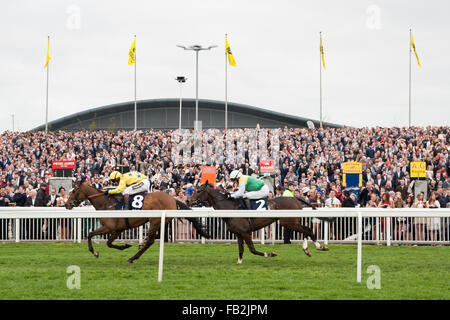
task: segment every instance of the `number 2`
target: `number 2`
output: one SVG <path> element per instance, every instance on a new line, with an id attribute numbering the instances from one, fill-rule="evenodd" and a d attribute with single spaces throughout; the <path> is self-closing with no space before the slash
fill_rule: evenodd
<path id="1" fill-rule="evenodd" d="M 265 206 L 264 208 L 265 202 L 265 200 L 259 200 L 255 202 L 258 204 L 258 208 L 255 210 L 266 210 Z"/>

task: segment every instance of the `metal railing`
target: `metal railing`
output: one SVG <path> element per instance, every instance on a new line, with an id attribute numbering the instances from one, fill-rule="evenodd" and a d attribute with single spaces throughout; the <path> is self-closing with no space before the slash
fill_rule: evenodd
<path id="1" fill-rule="evenodd" d="M 21 218 L 0 218 L 0 241 L 38 241 L 49 242 L 56 241 L 79 242 L 86 240 L 89 233 L 101 226 L 94 209 L 89 207 L 81 208 L 75 208 L 71 211 L 60 208 L 29 208 L 8 207 L 0 209 L 0 214 L 7 212 L 18 214 Z M 450 245 L 450 219 L 446 217 L 434 217 L 430 214 L 445 212 L 446 209 L 417 209 L 417 212 L 428 212 L 422 217 L 393 217 L 377 216 L 363 217 L 362 223 L 363 227 L 362 240 L 364 244 L 427 244 L 432 245 L 443 244 Z M 393 210 L 398 213 L 416 209 L 384 209 L 322 208 L 316 211 L 306 209 L 300 212 L 311 212 L 318 213 L 307 217 L 299 217 L 302 225 L 309 227 L 320 241 L 327 243 L 357 243 L 357 217 L 349 215 L 356 210 L 363 213 L 376 212 L 381 213 Z M 212 238 L 205 240 L 199 236 L 188 221 L 182 218 L 173 220 L 166 227 L 166 235 L 165 240 L 170 242 L 227 243 L 237 241 L 236 236 L 227 230 L 226 224 L 222 218 L 217 217 L 219 210 L 207 217 L 202 218 L 204 223 L 211 232 Z M 255 231 L 252 235 L 254 242 L 264 244 L 282 243 L 286 240 L 292 243 L 301 243 L 304 239 L 304 235 L 293 231 L 289 238 L 285 237 L 285 231 L 278 221 L 262 229 Z M 140 227 L 124 231 L 117 241 L 134 242 L 140 242 L 147 237 L 148 223 Z M 335 221 L 331 223 L 318 219 L 330 210 L 340 213 L 344 216 L 336 217 Z M 44 218 L 41 213 L 65 213 L 65 217 L 51 218 Z M 213 208 L 194 208 L 193 212 L 214 212 Z M 93 237 L 94 241 L 98 242 L 107 241 L 107 235 Z M 84 212 L 88 216 L 81 218 L 74 218 L 74 214 Z M 268 217 L 268 211 L 257 211 L 258 216 Z M 134 212 L 142 218 L 143 212 Z M 26 212 L 32 216 L 26 217 L 22 214 Z M 126 213 L 120 212 L 121 216 Z"/>
<path id="2" fill-rule="evenodd" d="M 161 239 L 165 239 L 165 218 L 181 218 L 186 217 L 209 218 L 213 217 L 228 218 L 236 217 L 247 218 L 270 217 L 318 218 L 323 217 L 350 218 L 357 218 L 357 269 L 356 274 L 357 282 L 361 283 L 363 225 L 363 218 L 384 218 L 387 245 L 391 245 L 392 223 L 391 218 L 428 218 L 450 219 L 450 209 L 387 209 L 369 208 L 365 209 L 355 208 L 323 208 L 319 212 L 310 210 L 284 210 L 264 211 L 232 210 L 206 210 L 203 212 L 197 212 L 190 210 L 154 210 L 132 211 L 96 211 L 92 209 L 69 211 L 59 208 L 50 211 L 46 208 L 39 209 L 33 208 L 0 208 L 0 219 L 14 219 L 15 225 L 16 237 L 20 230 L 20 219 L 65 219 L 69 217 L 76 220 L 76 227 L 77 241 L 81 243 L 81 219 L 95 217 L 100 218 L 149 217 L 161 219 L 161 226 L 160 233 Z M 158 274 L 158 281 L 161 282 L 163 273 L 164 241 L 160 241 L 159 267 Z M 327 231 L 325 227 L 325 235 L 327 235 Z"/>

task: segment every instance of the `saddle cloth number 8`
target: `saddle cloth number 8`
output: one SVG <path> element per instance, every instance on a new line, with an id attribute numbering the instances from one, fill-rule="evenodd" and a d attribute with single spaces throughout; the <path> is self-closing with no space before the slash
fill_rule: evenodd
<path id="1" fill-rule="evenodd" d="M 142 195 L 138 195 L 134 196 L 131 206 L 132 206 L 132 209 L 140 210 L 142 208 L 143 204 L 144 196 Z"/>

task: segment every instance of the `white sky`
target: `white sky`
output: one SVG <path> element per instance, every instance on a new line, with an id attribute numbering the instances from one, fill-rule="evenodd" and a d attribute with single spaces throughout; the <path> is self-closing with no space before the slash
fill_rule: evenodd
<path id="1" fill-rule="evenodd" d="M 243 0 L 213 1 L 209 0 L 133 1 L 18 1 L 3 2 L 0 11 L 0 109 L 0 131 L 12 129 L 12 113 L 15 117 L 15 130 L 28 130 L 45 123 L 46 72 L 44 68 L 47 46 L 47 35 L 51 36 L 50 50 L 49 121 L 87 109 L 134 99 L 133 70 L 127 63 L 133 35 L 137 34 L 137 99 L 179 98 L 179 89 L 175 77 L 181 74 L 189 78 L 183 89 L 184 97 L 195 98 L 195 54 L 181 49 L 175 45 L 219 45 L 215 50 L 200 52 L 199 69 L 199 98 L 224 100 L 224 34 L 228 32 L 228 39 L 237 63 L 237 68 L 228 67 L 228 100 L 313 119 L 319 119 L 319 31 L 323 32 L 326 69 L 323 73 L 323 106 L 325 121 L 353 126 L 407 126 L 408 120 L 409 27 L 411 27 L 422 67 L 418 67 L 413 55 L 412 62 L 412 125 L 448 125 L 450 117 L 450 61 L 448 54 L 450 47 L 450 3 L 446 1 L 353 1 Z"/>

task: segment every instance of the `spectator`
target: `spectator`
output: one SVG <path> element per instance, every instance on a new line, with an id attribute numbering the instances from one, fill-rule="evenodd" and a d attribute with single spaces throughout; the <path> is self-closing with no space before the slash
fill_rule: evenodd
<path id="1" fill-rule="evenodd" d="M 0 191 L 0 207 L 4 207 L 9 206 L 9 204 L 13 202 L 12 198 L 7 194 L 5 188 L 1 188 Z M 8 240 L 8 220 L 4 219 L 0 219 L 0 240 Z"/>
<path id="2" fill-rule="evenodd" d="M 419 218 L 414 218 L 415 234 L 415 239 L 420 241 L 424 241 L 425 239 L 425 233 L 426 219 L 421 217 L 417 217 Z M 418 193 L 414 202 L 412 206 L 412 208 L 427 208 L 428 206 L 427 202 L 425 201 L 424 200 L 424 195 L 421 191 L 420 193 Z"/>
<path id="3" fill-rule="evenodd" d="M 382 195 L 381 201 L 379 202 L 378 207 L 381 208 L 393 208 L 394 206 L 393 200 L 392 202 L 389 192 L 384 192 Z M 385 239 L 385 237 L 387 229 L 387 219 L 391 220 L 391 218 L 382 217 L 381 220 L 381 238 L 384 239 Z"/>
<path id="4" fill-rule="evenodd" d="M 438 234 L 440 230 L 441 226 L 441 221 L 440 223 L 441 218 L 437 217 L 431 217 L 433 218 L 428 218 L 426 219 L 426 223 L 429 239 L 432 241 L 437 241 L 438 239 Z M 427 207 L 430 208 L 440 208 L 440 204 L 438 200 L 437 199 L 437 194 L 434 190 L 433 192 L 431 192 L 430 196 L 427 202 Z"/>

